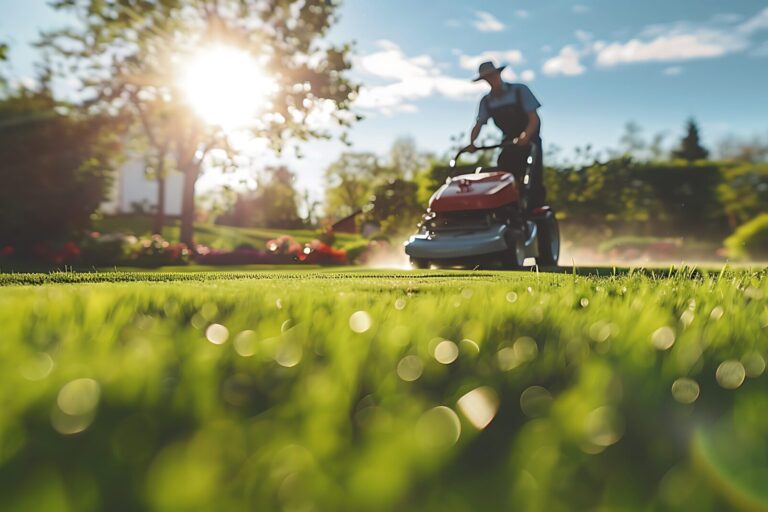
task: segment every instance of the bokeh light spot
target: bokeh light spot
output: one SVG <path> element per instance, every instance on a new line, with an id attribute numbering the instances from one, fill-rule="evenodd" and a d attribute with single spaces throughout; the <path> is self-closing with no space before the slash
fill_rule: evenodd
<path id="1" fill-rule="evenodd" d="M 624 432 L 624 421 L 615 409 L 609 406 L 604 406 L 596 409 L 587 415 L 585 422 L 585 429 L 590 442 L 599 447 L 606 447 L 614 444 L 620 440 Z"/>
<path id="2" fill-rule="evenodd" d="M 82 378 L 71 381 L 63 386 L 59 392 L 57 399 L 57 404 L 61 411 L 69 415 L 82 415 L 90 412 L 95 408 L 98 403 L 100 395 L 100 386 L 95 380 L 88 378 Z"/>
<path id="3" fill-rule="evenodd" d="M 726 360 L 719 365 L 716 371 L 716 379 L 720 386 L 726 389 L 736 389 L 742 385 L 746 376 L 746 370 L 740 361 L 734 360 Z"/>
<path id="4" fill-rule="evenodd" d="M 44 352 L 39 352 L 20 365 L 19 371 L 24 378 L 30 381 L 38 381 L 46 378 L 51 372 L 54 366 L 54 362 L 50 355 Z"/>
<path id="5" fill-rule="evenodd" d="M 300 344 L 292 340 L 287 340 L 278 347 L 275 357 L 275 361 L 281 366 L 288 368 L 294 367 L 300 363 L 303 355 L 303 350 Z"/>
<path id="6" fill-rule="evenodd" d="M 400 360 L 397 366 L 397 373 L 400 379 L 407 382 L 412 382 L 418 380 L 422 374 L 424 365 L 420 358 L 414 355 L 408 355 Z"/>
<path id="7" fill-rule="evenodd" d="M 751 352 L 746 354 L 740 359 L 745 369 L 746 375 L 751 378 L 756 378 L 763 374 L 766 368 L 766 362 L 763 356 L 756 352 Z"/>
<path id="8" fill-rule="evenodd" d="M 426 446 L 434 448 L 447 448 L 455 444 L 460 437 L 461 431 L 461 424 L 457 415 L 451 408 L 444 406 L 437 406 L 425 412 L 420 418 L 417 423 L 417 429 L 420 438 Z"/>
<path id="9" fill-rule="evenodd" d="M 250 330 L 244 330 L 236 335 L 233 342 L 236 352 L 243 357 L 249 357 L 255 355 L 256 343 L 256 336 L 254 331 Z"/>
<path id="10" fill-rule="evenodd" d="M 224 326 L 220 324 L 211 324 L 206 330 L 206 337 L 209 342 L 213 344 L 220 345 L 226 342 L 229 337 L 229 333 L 228 329 Z"/>
<path id="11" fill-rule="evenodd" d="M 700 386 L 695 380 L 688 378 L 679 378 L 672 383 L 671 391 L 674 399 L 679 402 L 685 404 L 690 404 L 696 401 L 700 394 Z"/>
<path id="12" fill-rule="evenodd" d="M 506 295 L 506 299 L 509 303 L 513 303 L 517 302 L 518 298 L 518 297 L 517 293 L 513 292 L 508 292 Z"/>
<path id="13" fill-rule="evenodd" d="M 350 316 L 349 321 L 349 326 L 352 331 L 358 333 L 363 333 L 369 330 L 371 326 L 372 322 L 370 315 L 365 311 L 357 311 Z"/>
<path id="14" fill-rule="evenodd" d="M 492 388 L 486 386 L 482 386 L 474 389 L 464 395 L 458 400 L 457 404 L 460 410 L 473 426 L 479 430 L 485 429 L 495 416 L 498 410 L 499 404 L 498 396 Z"/>
<path id="15" fill-rule="evenodd" d="M 545 388 L 540 386 L 530 386 L 521 393 L 520 400 L 520 405 L 521 409 L 526 416 L 533 418 L 544 416 L 549 410 L 553 401 L 551 393 Z"/>
<path id="16" fill-rule="evenodd" d="M 459 352 L 458 346 L 453 341 L 447 340 L 442 340 L 436 347 L 434 351 L 434 357 L 439 363 L 447 365 L 453 363 L 457 359 Z"/>
<path id="17" fill-rule="evenodd" d="M 655 348 L 662 351 L 670 349 L 673 345 L 676 337 L 673 329 L 668 326 L 663 326 L 654 331 L 651 337 L 651 341 Z"/>

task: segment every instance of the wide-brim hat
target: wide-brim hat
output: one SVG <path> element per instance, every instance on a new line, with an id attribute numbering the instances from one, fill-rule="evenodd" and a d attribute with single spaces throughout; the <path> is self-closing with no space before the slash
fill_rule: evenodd
<path id="1" fill-rule="evenodd" d="M 478 71 L 478 76 L 471 81 L 475 82 L 479 81 L 495 73 L 500 73 L 508 66 L 504 65 L 497 68 L 492 61 L 488 61 L 480 64 Z"/>

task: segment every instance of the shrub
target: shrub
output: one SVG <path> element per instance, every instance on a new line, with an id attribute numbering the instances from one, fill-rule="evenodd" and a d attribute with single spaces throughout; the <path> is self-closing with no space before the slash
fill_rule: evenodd
<path id="1" fill-rule="evenodd" d="M 59 257 L 63 245 L 81 236 L 90 224 L 90 218 L 103 199 L 111 174 L 111 158 L 120 148 L 120 123 L 112 119 L 96 117 L 88 118 L 62 113 L 51 96 L 44 92 L 22 91 L 0 101 L 0 179 L 0 239 L 4 245 L 13 245 L 17 258 L 42 256 L 46 262 Z M 42 243 L 47 244 L 45 249 L 38 246 Z"/>
<path id="2" fill-rule="evenodd" d="M 154 235 L 148 239 L 143 239 L 139 241 L 138 248 L 131 256 L 131 264 L 139 266 L 146 266 L 150 267 L 155 266 L 187 264 L 190 260 L 190 252 L 185 244 L 179 243 L 170 243 L 158 235 Z"/>
<path id="3" fill-rule="evenodd" d="M 768 258 L 768 213 L 764 213 L 756 217 L 750 221 L 740 226 L 725 242 L 730 257 L 743 260 L 750 259 L 763 259 Z"/>

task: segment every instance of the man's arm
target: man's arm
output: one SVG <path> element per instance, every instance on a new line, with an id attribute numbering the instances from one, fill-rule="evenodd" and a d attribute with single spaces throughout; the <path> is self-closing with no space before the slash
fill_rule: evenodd
<path id="1" fill-rule="evenodd" d="M 517 145 L 527 145 L 529 142 L 532 135 L 538 131 L 540 124 L 540 118 L 535 110 L 528 113 L 528 123 L 525 129 L 518 137 Z"/>
<path id="2" fill-rule="evenodd" d="M 472 129 L 470 135 L 470 144 L 467 148 L 472 147 L 474 148 L 474 143 L 476 139 L 477 139 L 479 135 L 483 125 L 479 123 L 476 123 Z"/>

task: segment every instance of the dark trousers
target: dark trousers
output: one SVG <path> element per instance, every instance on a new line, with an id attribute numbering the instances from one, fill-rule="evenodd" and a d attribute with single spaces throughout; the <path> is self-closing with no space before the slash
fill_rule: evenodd
<path id="1" fill-rule="evenodd" d="M 527 159 L 530 154 L 530 146 L 506 146 L 499 155 L 497 162 L 498 167 L 505 171 L 510 172 L 514 175 L 519 187 L 524 190 L 523 180 L 527 166 Z M 544 205 L 546 201 L 546 190 L 543 183 L 543 154 L 541 141 L 539 140 L 535 147 L 534 161 L 529 174 L 528 199 L 528 209 L 536 208 Z"/>

